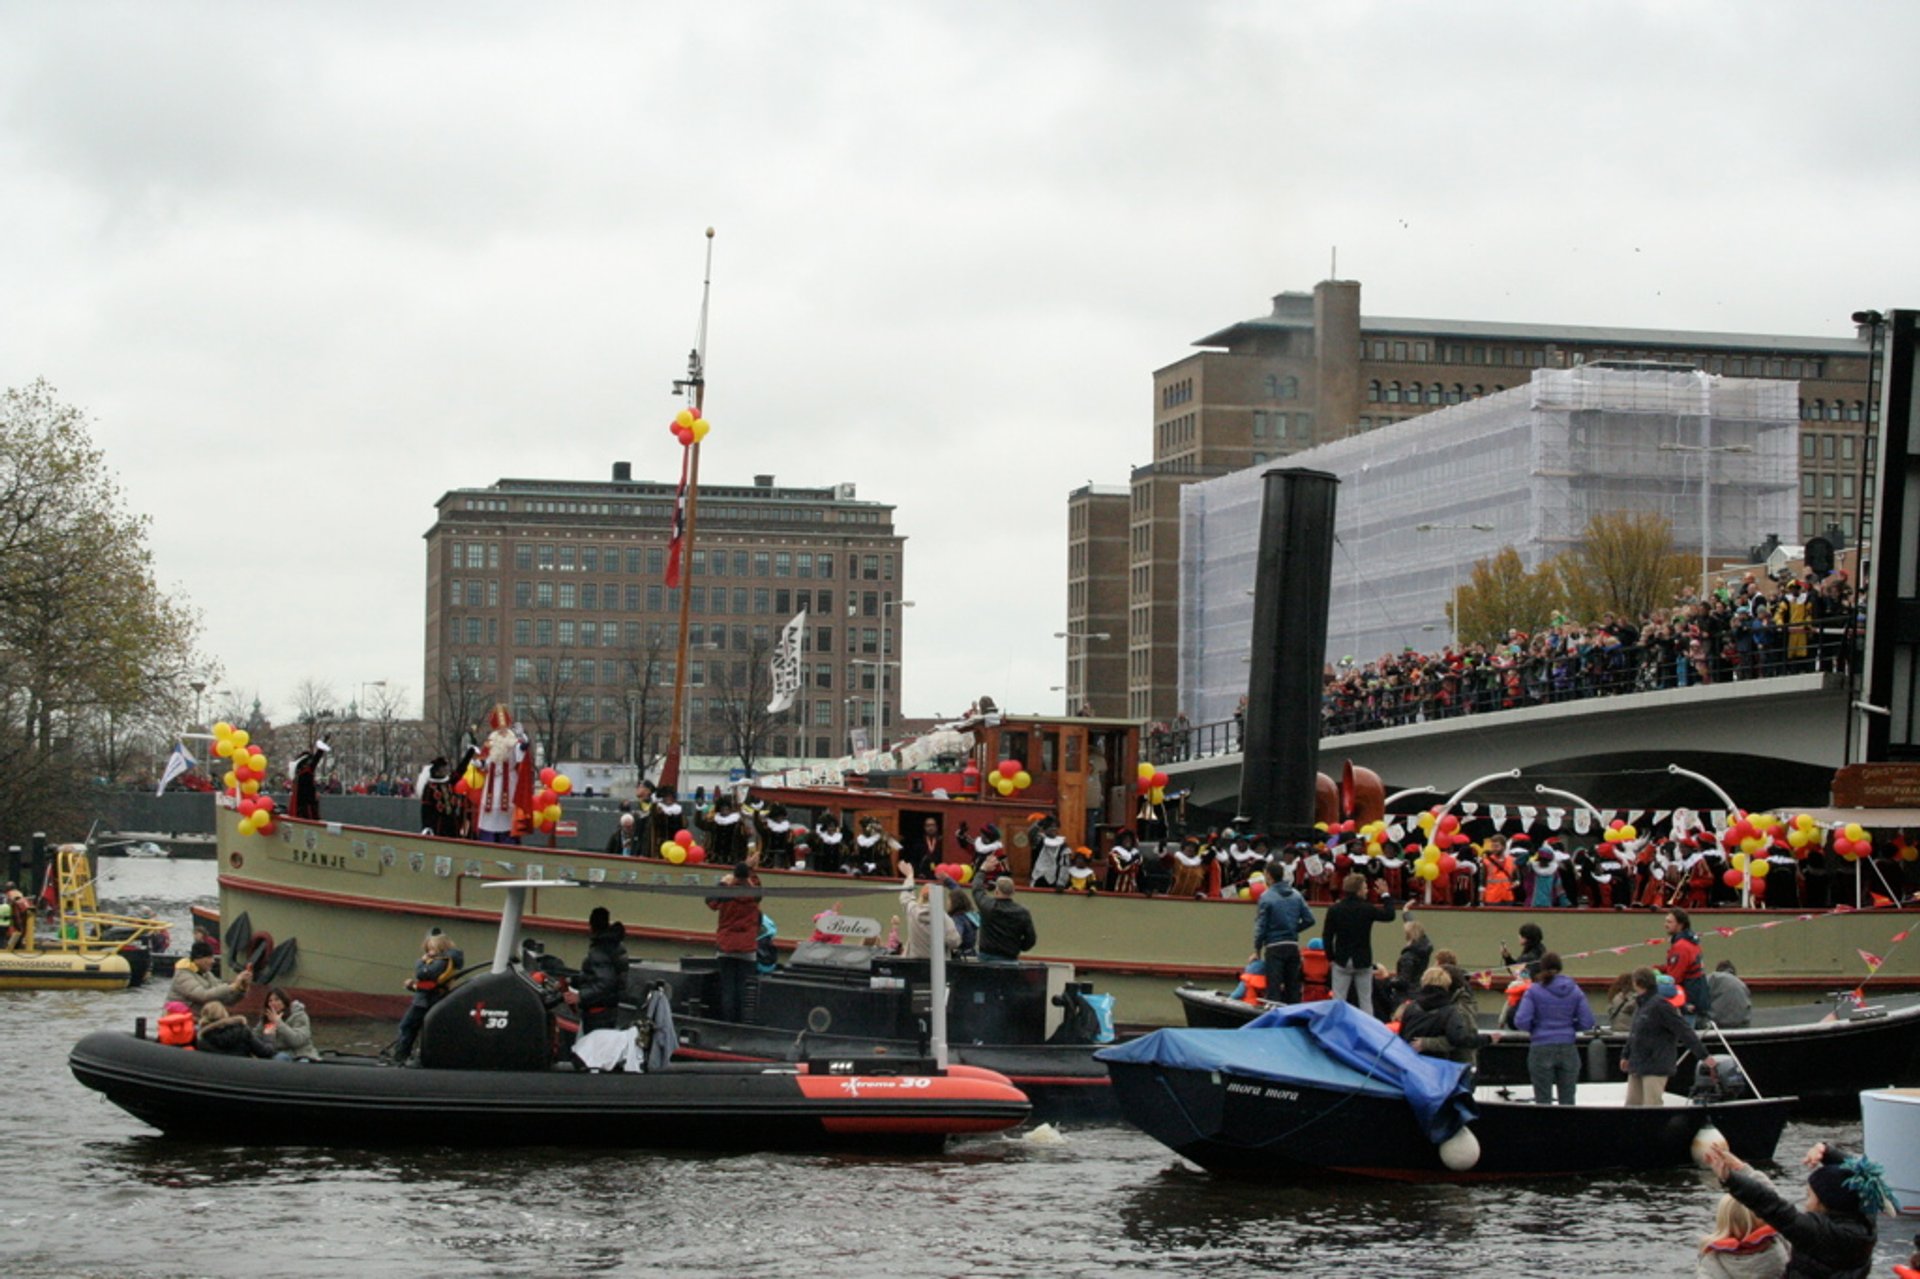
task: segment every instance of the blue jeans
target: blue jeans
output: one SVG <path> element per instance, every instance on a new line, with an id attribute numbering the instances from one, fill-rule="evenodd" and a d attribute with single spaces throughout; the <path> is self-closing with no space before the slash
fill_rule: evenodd
<path id="1" fill-rule="evenodd" d="M 1528 1053 L 1528 1073 L 1534 1089 L 1534 1102 L 1541 1105 L 1550 1104 L 1573 1105 L 1580 1072 L 1579 1056 L 1575 1044 L 1531 1044 Z"/>

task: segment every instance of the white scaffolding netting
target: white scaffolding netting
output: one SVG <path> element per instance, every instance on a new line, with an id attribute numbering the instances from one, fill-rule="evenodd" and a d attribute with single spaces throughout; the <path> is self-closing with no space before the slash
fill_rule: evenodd
<path id="1" fill-rule="evenodd" d="M 1575 543 L 1593 515 L 1652 512 L 1670 520 L 1676 548 L 1698 556 L 1702 543 L 1702 474 L 1706 479 L 1708 552 L 1739 559 L 1769 534 L 1794 539 L 1798 504 L 1798 383 L 1787 381 L 1723 378 L 1699 372 L 1591 367 L 1535 371 L 1528 385 L 1183 488 L 1181 498 L 1180 709 L 1194 724 L 1228 719 L 1247 687 L 1255 554 L 1265 471 L 1278 464 L 1330 471 L 1340 478 L 1327 659 L 1366 662 L 1404 649 L 1439 650 L 1449 639 L 1446 603 L 1476 562 L 1511 544 L 1530 569 Z"/>

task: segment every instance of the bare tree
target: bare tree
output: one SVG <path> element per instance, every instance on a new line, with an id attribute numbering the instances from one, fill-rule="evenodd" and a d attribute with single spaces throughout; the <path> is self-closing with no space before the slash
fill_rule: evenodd
<path id="1" fill-rule="evenodd" d="M 709 668 L 709 684 L 716 695 L 709 699 L 709 714 L 723 732 L 728 751 L 740 760 L 741 765 L 750 775 L 764 753 L 775 728 L 788 720 L 787 712 L 773 712 L 768 708 L 772 698 L 771 643 L 763 639 L 754 641 L 745 661 L 713 662 Z"/>
<path id="2" fill-rule="evenodd" d="M 296 721 L 308 727 L 310 731 L 321 722 L 336 717 L 337 695 L 326 682 L 309 677 L 300 682 L 293 693 Z"/>
<path id="3" fill-rule="evenodd" d="M 481 678 L 480 658 L 451 657 L 441 671 L 433 718 L 437 744 L 450 760 L 458 760 L 464 735 L 477 730 L 486 708 L 500 699 L 499 691 Z"/>
<path id="4" fill-rule="evenodd" d="M 661 738 L 670 717 L 671 689 L 667 682 L 667 647 L 663 633 L 651 632 L 645 641 L 628 645 L 622 654 L 620 694 L 627 717 L 627 758 L 643 777 L 653 770 L 662 757 Z"/>
<path id="5" fill-rule="evenodd" d="M 571 753 L 577 733 L 576 695 L 573 677 L 573 660 L 570 650 L 563 648 L 557 658 L 536 659 L 534 678 L 528 688 L 530 693 L 529 702 L 535 737 L 544 748 L 545 764 L 555 767 Z"/>
<path id="6" fill-rule="evenodd" d="M 371 724 L 374 735 L 376 760 L 380 774 L 392 775 L 394 747 L 398 722 L 403 719 L 409 696 L 404 686 L 389 682 L 383 682 L 371 686 L 372 695 L 361 711 Z"/>

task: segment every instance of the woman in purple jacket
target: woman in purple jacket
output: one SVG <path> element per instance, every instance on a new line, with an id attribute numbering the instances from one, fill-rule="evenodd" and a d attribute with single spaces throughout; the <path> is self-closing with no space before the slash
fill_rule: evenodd
<path id="1" fill-rule="evenodd" d="M 1586 997 L 1574 981 L 1564 975 L 1561 957 L 1555 952 L 1547 952 L 1541 959 L 1533 983 L 1523 995 L 1515 1018 L 1515 1027 L 1529 1034 L 1528 1066 L 1536 1104 L 1574 1105 L 1580 1070 L 1579 1056 L 1574 1043 L 1577 1034 L 1595 1028 L 1595 1019 Z"/>

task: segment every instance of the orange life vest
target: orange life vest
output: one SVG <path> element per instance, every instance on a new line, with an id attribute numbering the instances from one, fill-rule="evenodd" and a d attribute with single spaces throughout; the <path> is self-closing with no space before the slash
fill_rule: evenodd
<path id="1" fill-rule="evenodd" d="M 1264 974 L 1248 972 L 1243 972 L 1240 976 L 1240 980 L 1246 987 L 1243 1001 L 1250 1005 L 1256 1005 L 1264 998 L 1267 985 L 1267 979 Z"/>
<path id="2" fill-rule="evenodd" d="M 1509 855 L 1488 856 L 1485 862 L 1485 886 L 1482 900 L 1487 904 L 1508 904 L 1514 901 L 1512 883 L 1513 865 Z"/>
<path id="3" fill-rule="evenodd" d="M 157 1041 L 164 1045 L 193 1048 L 196 1037 L 195 1017 L 191 1012 L 165 1013 L 157 1021 Z"/>

